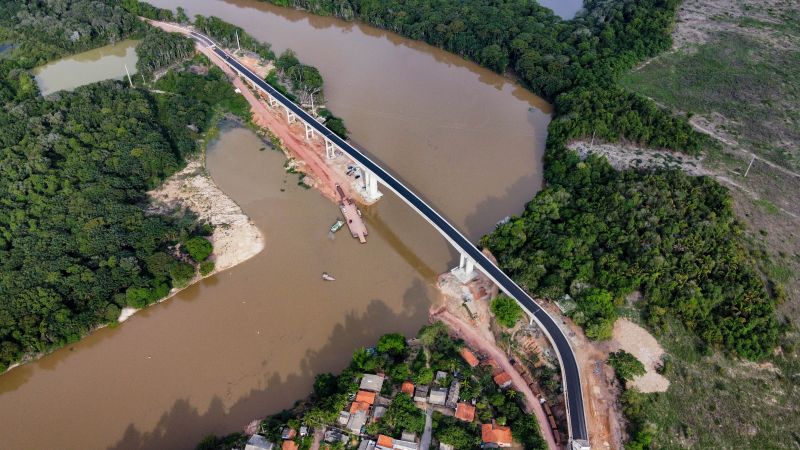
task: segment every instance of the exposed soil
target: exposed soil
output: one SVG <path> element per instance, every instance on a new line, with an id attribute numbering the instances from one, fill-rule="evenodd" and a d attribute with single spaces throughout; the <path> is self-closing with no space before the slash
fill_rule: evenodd
<path id="1" fill-rule="evenodd" d="M 557 321 L 559 317 L 575 355 L 579 368 L 583 385 L 584 404 L 589 431 L 591 445 L 593 449 L 619 449 L 623 448 L 622 442 L 625 435 L 623 426 L 624 420 L 617 399 L 622 387 L 618 383 L 613 369 L 605 363 L 610 351 L 609 343 L 589 340 L 580 327 L 563 315 L 556 305 L 550 302 L 540 301 L 540 305 L 550 313 Z"/>
<path id="2" fill-rule="evenodd" d="M 621 318 L 614 323 L 613 338 L 608 344 L 611 352 L 622 349 L 633 355 L 644 364 L 647 373 L 626 383 L 644 393 L 663 392 L 669 388 L 669 380 L 657 372 L 657 368 L 661 365 L 664 351 L 656 339 L 645 329 L 625 318 Z"/>
<path id="3" fill-rule="evenodd" d="M 303 182 L 321 192 L 323 196 L 337 203 L 338 199 L 335 187 L 337 184 L 341 185 L 347 195 L 364 204 L 371 203 L 362 196 L 359 182 L 364 180 L 345 175 L 350 159 L 338 157 L 332 160 L 326 158 L 325 142 L 314 133 L 310 139 L 306 139 L 305 125 L 299 122 L 289 123 L 286 110 L 282 106 L 270 107 L 267 102 L 254 92 L 248 84 L 214 53 L 209 48 L 196 43 L 196 49 L 203 54 L 224 71 L 233 84 L 251 104 L 252 120 L 257 127 L 268 130 L 279 139 L 281 148 L 290 160 L 290 164 L 297 170 L 306 174 Z M 236 58 L 259 76 L 265 76 L 271 67 L 270 63 L 265 63 L 253 55 L 245 54 Z M 164 22 L 148 21 L 150 23 L 167 31 L 188 34 L 188 29 Z"/>
<path id="4" fill-rule="evenodd" d="M 211 240 L 214 250 L 215 273 L 232 267 L 258 254 L 264 248 L 264 240 L 260 231 L 256 226 L 235 202 L 216 186 L 200 160 L 191 160 L 185 168 L 169 178 L 157 189 L 148 193 L 153 201 L 152 211 L 167 214 L 176 209 L 189 209 L 202 221 L 210 223 L 215 227 Z"/>
<path id="5" fill-rule="evenodd" d="M 488 305 L 490 294 L 479 300 L 473 301 L 476 318 L 472 318 L 462 305 L 464 298 L 459 291 L 452 288 L 459 283 L 452 274 L 448 273 L 440 276 L 440 285 L 448 286 L 447 291 L 441 290 L 440 301 L 431 307 L 430 317 L 432 321 L 440 321 L 447 325 L 456 336 L 464 340 L 468 346 L 495 360 L 501 368 L 511 376 L 513 388 L 523 394 L 525 407 L 528 413 L 533 413 L 536 417 L 543 435 L 548 443 L 548 448 L 554 450 L 558 449 L 545 412 L 538 398 L 524 380 L 510 363 L 509 356 L 498 346 L 490 329 L 489 319 L 490 315 Z M 490 284 L 483 274 L 478 274 L 477 279 L 474 283 L 478 285 Z M 496 287 L 493 296 L 496 295 Z"/>

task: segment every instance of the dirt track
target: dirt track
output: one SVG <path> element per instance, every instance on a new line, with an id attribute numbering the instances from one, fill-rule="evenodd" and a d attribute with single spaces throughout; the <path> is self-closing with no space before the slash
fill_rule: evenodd
<path id="1" fill-rule="evenodd" d="M 511 375 L 513 388 L 523 394 L 524 402 L 527 412 L 535 414 L 543 435 L 551 450 L 559 449 L 555 442 L 547 417 L 538 399 L 527 384 L 512 366 L 507 355 L 495 343 L 479 333 L 475 328 L 450 312 L 444 307 L 431 314 L 431 317 L 444 323 L 460 338 L 464 340 L 469 346 L 494 359 L 504 371 Z"/>

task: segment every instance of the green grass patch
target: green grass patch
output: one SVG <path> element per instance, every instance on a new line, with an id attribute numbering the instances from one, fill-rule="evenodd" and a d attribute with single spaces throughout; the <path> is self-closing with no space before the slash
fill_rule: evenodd
<path id="1" fill-rule="evenodd" d="M 796 50 L 783 49 L 767 45 L 751 37 L 736 33 L 725 33 L 708 43 L 701 45 L 690 51 L 681 51 L 664 55 L 643 68 L 624 77 L 622 83 L 628 88 L 648 96 L 670 107 L 687 112 L 708 115 L 715 112 L 721 114 L 734 123 L 730 131 L 760 154 L 776 162 L 795 168 L 800 166 L 800 156 L 796 150 L 787 150 L 785 143 L 800 141 L 800 116 L 795 108 L 800 98 L 800 53 Z M 767 26 L 754 19 L 743 19 L 747 27 Z M 795 24 L 786 25 L 794 28 Z"/>

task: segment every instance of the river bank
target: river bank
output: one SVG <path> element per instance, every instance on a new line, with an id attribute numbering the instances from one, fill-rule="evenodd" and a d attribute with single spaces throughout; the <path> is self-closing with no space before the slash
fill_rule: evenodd
<path id="1" fill-rule="evenodd" d="M 300 179 L 302 183 L 317 190 L 326 198 L 335 203 L 338 203 L 337 186 L 341 186 L 349 197 L 358 199 L 361 204 L 371 204 L 361 194 L 356 178 L 346 175 L 347 162 L 339 158 L 332 160 L 327 160 L 324 141 L 320 139 L 306 138 L 304 126 L 298 122 L 289 123 L 286 113 L 279 107 L 273 108 L 210 49 L 197 42 L 195 48 L 226 73 L 231 82 L 250 104 L 253 124 L 261 134 L 269 136 L 272 145 L 284 153 L 289 161 L 288 167 L 306 175 Z M 260 76 L 265 76 L 271 68 L 271 64 L 252 56 L 241 57 L 237 56 L 238 61 Z M 150 24 L 169 32 L 176 32 L 188 36 L 191 29 L 177 24 L 145 19 Z"/>

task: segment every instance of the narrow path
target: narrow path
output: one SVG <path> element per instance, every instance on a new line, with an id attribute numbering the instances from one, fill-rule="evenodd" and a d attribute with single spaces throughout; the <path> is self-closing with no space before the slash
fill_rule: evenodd
<path id="1" fill-rule="evenodd" d="M 446 324 L 457 336 L 465 341 L 467 345 L 494 359 L 502 369 L 511 375 L 513 388 L 522 393 L 526 412 L 535 414 L 542 434 L 551 450 L 560 450 L 556 443 L 545 412 L 539 400 L 519 374 L 511 365 L 508 355 L 495 344 L 479 334 L 473 327 L 451 313 L 445 309 L 432 313 L 431 318 L 439 320 Z"/>
<path id="2" fill-rule="evenodd" d="M 427 450 L 430 448 L 432 435 L 432 415 L 433 409 L 429 404 L 426 409 L 426 415 L 425 426 L 423 434 L 421 438 L 420 445 L 420 450 Z"/>

